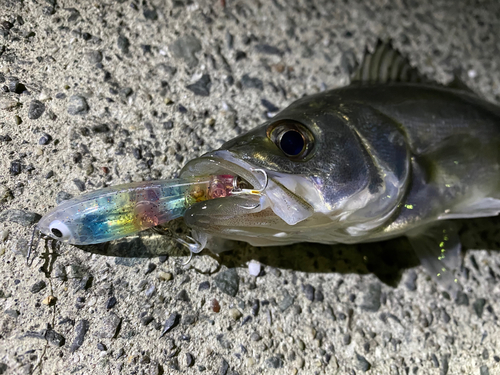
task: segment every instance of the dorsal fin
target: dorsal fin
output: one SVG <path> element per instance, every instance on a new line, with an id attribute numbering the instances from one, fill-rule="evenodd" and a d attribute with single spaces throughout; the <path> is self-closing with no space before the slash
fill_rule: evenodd
<path id="1" fill-rule="evenodd" d="M 380 39 L 373 53 L 365 49 L 365 54 L 361 64 L 356 69 L 351 79 L 351 83 L 366 84 L 400 82 L 425 83 L 430 83 L 431 81 L 419 73 L 417 69 L 411 66 L 407 58 L 403 57 L 398 51 L 393 48 L 390 42 L 382 42 Z"/>

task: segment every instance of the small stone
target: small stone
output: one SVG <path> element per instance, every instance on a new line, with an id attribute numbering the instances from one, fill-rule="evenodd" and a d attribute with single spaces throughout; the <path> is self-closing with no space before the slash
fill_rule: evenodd
<path id="1" fill-rule="evenodd" d="M 220 305 L 218 301 L 214 297 L 211 302 L 211 306 L 212 310 L 216 313 L 220 312 Z"/>
<path id="2" fill-rule="evenodd" d="M 209 290 L 210 288 L 210 283 L 208 281 L 204 281 L 199 284 L 198 291 Z"/>
<path id="3" fill-rule="evenodd" d="M 176 297 L 177 300 L 185 302 L 190 302 L 190 300 L 187 291 L 184 289 L 182 289 L 178 294 Z"/>
<path id="4" fill-rule="evenodd" d="M 163 281 L 167 281 L 172 280 L 172 274 L 168 272 L 164 272 L 162 271 L 158 273 L 158 278 Z"/>
<path id="5" fill-rule="evenodd" d="M 259 312 L 260 307 L 260 303 L 259 300 L 254 300 L 252 303 L 251 312 L 253 316 L 257 316 Z"/>
<path id="6" fill-rule="evenodd" d="M 65 342 L 65 340 L 64 336 L 53 330 L 47 330 L 44 335 L 45 339 L 47 340 L 49 344 L 56 347 L 60 347 L 64 346 Z"/>
<path id="7" fill-rule="evenodd" d="M 249 274 L 256 277 L 260 274 L 261 270 L 261 264 L 258 262 L 253 260 L 249 262 L 248 266 Z"/>
<path id="8" fill-rule="evenodd" d="M 46 145 L 50 143 L 52 139 L 52 138 L 49 134 L 45 133 L 44 132 L 38 142 L 40 146 L 41 145 Z"/>
<path id="9" fill-rule="evenodd" d="M 45 104 L 38 100 L 32 100 L 29 107 L 28 114 L 28 118 L 33 120 L 36 119 L 40 118 L 43 113 L 45 110 Z"/>
<path id="10" fill-rule="evenodd" d="M 486 300 L 483 298 L 478 298 L 472 305 L 476 314 L 479 319 L 483 316 L 484 305 L 486 305 Z"/>
<path id="11" fill-rule="evenodd" d="M 377 282 L 369 285 L 367 291 L 363 297 L 363 301 L 360 307 L 366 311 L 375 312 L 379 310 L 381 305 L 381 284 Z"/>
<path id="12" fill-rule="evenodd" d="M 122 35 L 121 34 L 118 38 L 117 43 L 118 48 L 122 51 L 123 54 L 128 54 L 129 52 L 130 42 L 128 38 Z"/>
<path id="13" fill-rule="evenodd" d="M 141 318 L 141 323 L 143 326 L 147 326 L 149 324 L 154 320 L 153 316 L 149 315 L 145 316 Z"/>
<path id="14" fill-rule="evenodd" d="M 250 336 L 250 340 L 251 340 L 256 342 L 261 340 L 263 338 L 256 332 L 255 332 Z"/>
<path id="15" fill-rule="evenodd" d="M 366 372 L 371 369 L 371 364 L 367 361 L 365 357 L 357 353 L 356 354 L 357 366 L 362 372 Z"/>
<path id="16" fill-rule="evenodd" d="M 268 112 L 274 113 L 279 111 L 279 108 L 269 101 L 265 99 L 261 99 L 261 104 L 265 107 Z"/>
<path id="17" fill-rule="evenodd" d="M 64 201 L 73 198 L 73 195 L 63 191 L 61 191 L 57 194 L 56 198 L 56 202 L 58 205 Z"/>
<path id="18" fill-rule="evenodd" d="M 416 291 L 417 287 L 416 283 L 417 279 L 417 274 L 414 270 L 410 270 L 408 274 L 407 278 L 405 282 L 405 285 L 409 291 Z"/>
<path id="19" fill-rule="evenodd" d="M 222 357 L 221 366 L 219 369 L 218 375 L 226 375 L 228 371 L 229 367 L 229 365 L 227 361 L 223 358 Z"/>
<path id="20" fill-rule="evenodd" d="M 145 293 L 146 297 L 150 297 L 155 293 L 156 289 L 155 285 L 154 284 L 150 284 L 148 288 L 146 289 Z"/>
<path id="21" fill-rule="evenodd" d="M 188 90 L 192 91 L 195 95 L 202 96 L 209 96 L 210 92 L 211 82 L 210 77 L 208 74 L 204 74 L 199 80 L 194 83 L 187 86 L 186 87 Z"/>
<path id="22" fill-rule="evenodd" d="M 125 353 L 124 349 L 122 348 L 120 348 L 117 353 L 115 357 L 116 361 L 117 360 L 122 357 Z"/>
<path id="23" fill-rule="evenodd" d="M 13 309 L 7 309 L 3 312 L 7 315 L 13 318 L 17 318 L 20 314 L 21 313 L 17 310 Z"/>
<path id="24" fill-rule="evenodd" d="M 88 113 L 89 109 L 89 107 L 85 98 L 85 97 L 78 95 L 74 95 L 69 98 L 68 110 L 67 108 L 67 110 L 68 114 L 73 115 L 84 115 Z"/>
<path id="25" fill-rule="evenodd" d="M 489 370 L 487 365 L 482 365 L 480 368 L 480 375 L 489 375 Z"/>
<path id="26" fill-rule="evenodd" d="M 49 306 L 52 306 L 56 304 L 57 300 L 57 298 L 51 295 L 48 295 L 42 302 L 42 304 Z"/>
<path id="27" fill-rule="evenodd" d="M 11 161 L 9 171 L 11 175 L 16 176 L 22 173 L 22 165 L 20 161 L 18 160 L 13 160 L 15 161 Z"/>
<path id="28" fill-rule="evenodd" d="M 106 351 L 107 349 L 107 348 L 103 343 L 99 342 L 97 345 L 97 349 L 100 351 Z"/>
<path id="29" fill-rule="evenodd" d="M 103 56 L 101 52 L 99 51 L 90 51 L 86 53 L 86 57 L 87 61 L 91 64 L 96 64 L 101 62 L 103 58 Z M 57 99 L 57 94 L 56 97 Z"/>
<path id="30" fill-rule="evenodd" d="M 195 323 L 196 321 L 196 316 L 194 315 L 187 315 L 183 317 L 182 322 L 183 325 L 191 325 Z"/>
<path id="31" fill-rule="evenodd" d="M 31 291 L 34 295 L 35 294 L 39 292 L 45 288 L 47 286 L 45 281 L 42 280 L 37 282 L 31 287 Z"/>
<path id="32" fill-rule="evenodd" d="M 178 325 L 179 319 L 180 319 L 180 315 L 174 311 L 165 322 L 162 332 L 160 336 L 161 337 L 162 337 L 173 328 Z"/>
<path id="33" fill-rule="evenodd" d="M 260 79 L 255 77 L 251 77 L 247 74 L 244 74 L 241 79 L 241 83 L 244 88 L 257 88 L 255 89 L 263 90 L 263 83 Z"/>
<path id="34" fill-rule="evenodd" d="M 193 366 L 194 364 L 194 358 L 191 353 L 186 353 L 186 366 L 189 367 Z"/>
<path id="35" fill-rule="evenodd" d="M 351 335 L 348 333 L 347 333 L 343 336 L 343 340 L 342 340 L 344 345 L 347 346 L 351 343 Z"/>
<path id="36" fill-rule="evenodd" d="M 456 304 L 459 306 L 463 305 L 464 306 L 469 306 L 469 299 L 467 295 L 463 292 L 458 292 L 457 296 L 455 300 Z"/>
<path id="37" fill-rule="evenodd" d="M 311 285 L 309 284 L 307 284 L 302 286 L 302 290 L 308 300 L 313 301 L 314 299 L 315 288 Z"/>
<path id="38" fill-rule="evenodd" d="M 234 297 L 238 293 L 239 287 L 239 277 L 236 270 L 234 269 L 229 269 L 225 271 L 221 272 L 215 276 L 214 281 L 217 287 L 223 292 L 229 295 Z"/>
<path id="39" fill-rule="evenodd" d="M 79 179 L 73 179 L 73 182 L 80 192 L 84 192 L 85 190 L 85 183 Z"/>
<path id="40" fill-rule="evenodd" d="M 116 297 L 112 296 L 113 297 L 110 297 L 106 303 L 106 309 L 108 310 L 112 308 L 116 305 L 117 301 Z"/>
<path id="41" fill-rule="evenodd" d="M 283 290 L 283 300 L 279 303 L 279 307 L 282 312 L 286 311 L 289 307 L 293 305 L 294 301 L 294 297 L 290 296 L 290 294 L 285 290 Z"/>
<path id="42" fill-rule="evenodd" d="M 114 338 L 116 335 L 121 324 L 122 319 L 112 312 L 109 315 L 103 319 L 99 333 L 99 337 L 102 338 Z"/>
<path id="43" fill-rule="evenodd" d="M 175 57 L 183 60 L 189 67 L 193 67 L 198 64 L 198 60 L 195 55 L 195 53 L 201 51 L 201 43 L 198 39 L 193 36 L 185 35 L 186 36 L 181 36 L 169 46 L 170 50 Z"/>
<path id="44" fill-rule="evenodd" d="M 16 115 L 14 116 L 15 122 L 16 125 L 20 125 L 22 122 L 21 116 L 20 118 L 18 115 Z"/>
<path id="45" fill-rule="evenodd" d="M 266 360 L 266 363 L 269 368 L 275 368 L 273 369 L 282 368 L 284 363 L 282 358 L 279 356 L 273 356 L 275 357 L 271 357 Z"/>
<path id="46" fill-rule="evenodd" d="M 242 317 L 242 313 L 237 309 L 235 308 L 233 308 L 229 310 L 229 314 L 232 319 L 236 321 L 240 319 Z"/>
<path id="47" fill-rule="evenodd" d="M 0 222 L 9 221 L 23 226 L 28 227 L 36 223 L 41 219 L 41 215 L 31 212 L 15 209 L 10 210 L 6 210 L 0 213 Z"/>
<path id="48" fill-rule="evenodd" d="M 158 19 L 158 14 L 156 10 L 154 9 L 150 9 L 146 8 L 143 10 L 143 14 L 145 18 L 149 20 L 154 21 Z"/>
<path id="49" fill-rule="evenodd" d="M 146 272 L 145 270 L 145 275 L 146 275 L 153 272 L 157 267 L 156 264 L 152 263 L 149 263 Z"/>
<path id="50" fill-rule="evenodd" d="M 272 55 L 280 55 L 282 54 L 281 50 L 276 47 L 266 44 L 259 44 L 255 46 L 255 50 L 259 53 L 262 53 Z"/>
<path id="51" fill-rule="evenodd" d="M 76 332 L 75 338 L 70 348 L 70 352 L 72 353 L 79 349 L 83 343 L 86 334 L 89 328 L 89 322 L 86 320 L 81 320 L 76 323 L 75 328 L 75 334 Z"/>

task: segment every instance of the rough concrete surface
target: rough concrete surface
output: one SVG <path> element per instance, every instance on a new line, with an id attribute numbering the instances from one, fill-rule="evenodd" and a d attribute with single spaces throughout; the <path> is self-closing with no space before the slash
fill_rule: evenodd
<path id="1" fill-rule="evenodd" d="M 215 256 L 205 252 L 184 269 L 179 263 L 178 249 L 152 233 L 150 242 L 125 257 L 100 249 L 80 249 L 43 240 L 32 266 L 26 265 L 25 256 L 33 222 L 66 196 L 118 183 L 174 177 L 185 162 L 248 130 L 304 95 L 348 84 L 350 73 L 367 48 L 372 50 L 379 38 L 391 40 L 419 70 L 440 82 L 450 81 L 456 72 L 477 93 L 492 101 L 500 101 L 500 7 L 499 1 L 407 0 L 341 1 L 312 0 L 235 1 L 179 0 L 95 0 L 0 0 L 0 374 L 157 374 L 161 373 L 212 374 L 499 374 L 500 269 L 498 219 L 485 219 L 464 225 L 464 267 L 459 278 L 465 292 L 456 300 L 449 299 L 419 266 L 403 240 L 360 246 L 335 246 L 299 245 L 276 249 L 258 249 L 243 245 L 236 251 Z M 250 276 L 246 263 L 253 259 L 263 263 L 260 276 Z"/>

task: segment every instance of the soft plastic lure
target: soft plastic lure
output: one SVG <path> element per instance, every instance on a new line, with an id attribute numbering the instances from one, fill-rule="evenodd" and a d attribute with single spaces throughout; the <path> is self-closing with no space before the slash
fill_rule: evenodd
<path id="1" fill-rule="evenodd" d="M 80 245 L 86 245 L 106 242 L 134 234 L 146 229 L 164 224 L 183 215 L 187 208 L 197 202 L 239 194 L 260 194 L 259 190 L 246 189 L 246 183 L 238 177 L 227 175 L 211 176 L 187 179 L 179 179 L 132 183 L 105 188 L 82 195 L 67 201 L 56 207 L 42 217 L 34 230 L 63 242 Z"/>

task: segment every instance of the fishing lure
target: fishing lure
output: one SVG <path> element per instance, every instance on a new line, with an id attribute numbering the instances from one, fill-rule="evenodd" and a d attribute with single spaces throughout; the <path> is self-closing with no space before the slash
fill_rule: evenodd
<path id="1" fill-rule="evenodd" d="M 35 233 L 44 234 L 59 241 L 77 245 L 87 245 L 107 242 L 131 235 L 150 228 L 163 225 L 174 219 L 182 217 L 187 208 L 198 202 L 241 194 L 260 195 L 262 190 L 249 189 L 247 182 L 239 177 L 230 175 L 214 175 L 203 177 L 142 182 L 138 182 L 110 187 L 90 192 L 64 202 L 44 215 L 35 228 L 33 234 L 28 253 L 28 263 L 31 255 Z M 183 241 L 179 240 L 184 244 L 193 252 L 193 248 Z"/>

